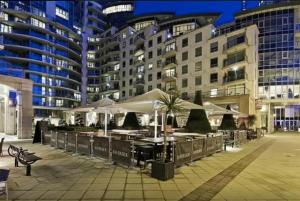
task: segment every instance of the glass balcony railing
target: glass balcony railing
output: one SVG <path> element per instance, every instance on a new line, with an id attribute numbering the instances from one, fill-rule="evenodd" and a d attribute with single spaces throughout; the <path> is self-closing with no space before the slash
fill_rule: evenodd
<path id="1" fill-rule="evenodd" d="M 249 90 L 245 87 L 234 87 L 236 88 L 221 89 L 217 89 L 209 91 L 203 93 L 203 97 L 205 98 L 220 97 L 232 96 L 245 95 L 249 94 Z"/>
<path id="2" fill-rule="evenodd" d="M 240 54 L 236 54 L 234 55 L 228 56 L 228 58 L 223 61 L 223 67 L 226 67 L 231 65 L 237 63 L 244 61 L 247 61 L 247 55 L 246 57 L 245 53 L 238 53 Z"/>

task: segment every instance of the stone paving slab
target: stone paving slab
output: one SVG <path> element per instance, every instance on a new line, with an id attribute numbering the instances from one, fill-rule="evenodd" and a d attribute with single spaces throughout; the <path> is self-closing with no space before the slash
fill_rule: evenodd
<path id="1" fill-rule="evenodd" d="M 257 141 L 252 141 L 247 144 L 242 146 L 238 152 L 234 150 L 215 154 L 194 163 L 190 166 L 186 166 L 176 169 L 175 174 L 175 178 L 165 182 L 159 181 L 150 177 L 149 170 L 140 172 L 128 171 L 122 167 L 104 164 L 104 160 L 96 159 L 92 160 L 85 156 L 74 156 L 70 153 L 65 153 L 61 150 L 54 149 L 53 147 L 25 142 L 21 142 L 20 145 L 27 149 L 34 152 L 43 159 L 32 166 L 32 177 L 25 177 L 25 167 L 21 167 L 17 168 L 13 167 L 13 159 L 5 154 L 4 158 L 0 158 L 0 167 L 9 167 L 11 171 L 8 184 L 9 188 L 9 196 L 10 200 L 44 200 L 78 200 L 99 200 L 123 200 L 164 201 L 179 200 L 244 157 L 248 155 L 271 139 L 277 140 L 268 149 L 243 170 L 232 170 L 232 173 L 239 174 L 221 190 L 212 200 L 275 200 L 279 198 L 289 200 L 300 198 L 300 186 L 299 177 L 294 175 L 295 171 L 299 176 L 300 164 L 300 137 L 293 135 L 276 135 L 275 137 L 269 136 Z M 226 181 L 226 178 L 217 176 L 217 181 Z M 242 193 L 244 197 L 237 197 L 234 195 L 239 195 Z M 264 163 L 268 163 L 266 171 Z M 4 200 L 4 197 L 0 197 L 0 200 Z M 273 157 L 272 153 L 278 155 Z M 277 161 L 273 167 L 274 160 Z M 215 186 L 219 183 L 215 181 Z"/>

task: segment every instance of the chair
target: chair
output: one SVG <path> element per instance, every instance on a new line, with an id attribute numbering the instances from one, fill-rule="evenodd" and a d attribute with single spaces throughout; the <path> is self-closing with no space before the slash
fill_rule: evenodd
<path id="1" fill-rule="evenodd" d="M 4 156 L 3 155 L 3 150 L 4 138 L 2 138 L 0 142 L 0 157 Z"/>
<path id="2" fill-rule="evenodd" d="M 6 195 L 6 201 L 8 201 L 8 188 L 7 181 L 9 173 L 9 170 L 7 169 L 0 169 L 0 196 L 5 195 Z"/>

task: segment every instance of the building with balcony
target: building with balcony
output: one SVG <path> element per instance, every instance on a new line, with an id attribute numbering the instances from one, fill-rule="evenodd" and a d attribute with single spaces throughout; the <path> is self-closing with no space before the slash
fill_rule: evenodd
<path id="1" fill-rule="evenodd" d="M 253 25 L 221 35 L 214 35 L 215 28 L 212 24 L 219 15 L 215 14 L 192 15 L 176 17 L 171 13 L 161 13 L 140 16 L 128 21 L 128 26 L 122 29 L 112 28 L 103 33 L 95 45 L 99 47 L 95 53 L 96 63 L 99 67 L 99 83 L 94 83 L 99 93 L 100 97 L 90 97 L 90 100 L 107 97 L 117 100 L 123 100 L 133 96 L 142 94 L 155 88 L 159 88 L 166 91 L 176 86 L 181 92 L 183 98 L 192 100 L 196 91 L 202 91 L 205 99 L 225 107 L 229 104 L 235 109 L 247 114 L 256 114 L 255 99 L 257 98 L 258 32 L 257 25 Z"/>
<path id="2" fill-rule="evenodd" d="M 300 2 L 296 1 L 289 1 L 291 2 L 275 3 L 271 4 L 243 12 L 237 14 L 234 23 L 218 28 L 215 33 L 222 34 L 254 24 L 256 24 L 259 30 L 258 43 L 259 56 L 258 59 L 258 99 L 255 104 L 261 109 L 262 117 L 260 120 L 263 127 L 268 127 L 269 132 L 278 129 L 292 131 L 298 130 L 300 126 L 300 116 L 299 95 L 300 91 L 299 84 L 299 72 L 300 36 L 299 32 L 300 16 Z"/>
<path id="3" fill-rule="evenodd" d="M 81 100 L 81 37 L 80 12 L 75 15 L 77 3 L 70 1 L 1 1 L 0 24 L 0 34 L 3 41 L 3 50 L 0 51 L 0 58 L 3 62 L 0 73 L 6 75 L 28 79 L 33 81 L 32 94 L 32 103 L 34 110 L 34 116 L 42 118 L 62 118 L 63 114 L 62 111 L 79 105 Z"/>

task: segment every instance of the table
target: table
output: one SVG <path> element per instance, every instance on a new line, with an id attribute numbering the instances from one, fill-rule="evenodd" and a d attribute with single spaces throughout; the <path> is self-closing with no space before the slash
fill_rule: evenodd
<path id="1" fill-rule="evenodd" d="M 206 136 L 198 133 L 186 133 L 178 132 L 174 132 L 172 135 L 172 136 L 177 137 L 204 137 Z"/>

